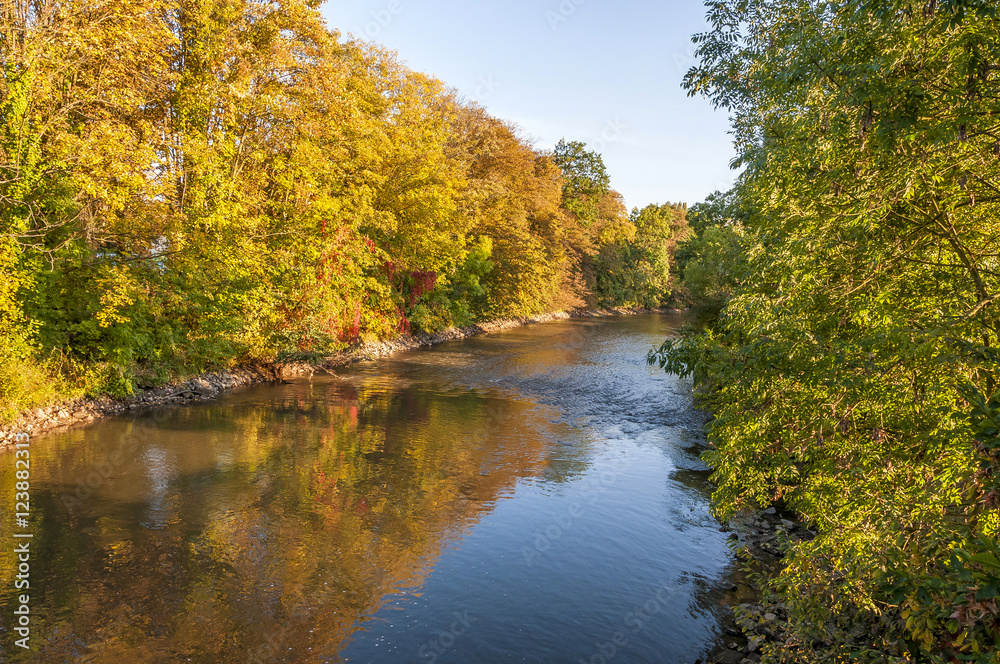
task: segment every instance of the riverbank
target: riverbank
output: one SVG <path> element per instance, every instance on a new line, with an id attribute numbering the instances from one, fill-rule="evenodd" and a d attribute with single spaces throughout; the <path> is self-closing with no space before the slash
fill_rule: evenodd
<path id="1" fill-rule="evenodd" d="M 800 515 L 792 512 L 781 512 L 772 507 L 758 512 L 748 512 L 734 517 L 722 527 L 731 532 L 731 544 L 739 559 L 740 568 L 734 576 L 739 580 L 731 587 L 724 604 L 733 614 L 722 624 L 723 632 L 709 656 L 694 664 L 758 664 L 766 651 L 771 662 L 830 661 L 846 661 L 854 653 L 867 650 L 870 654 L 878 650 L 886 663 L 911 663 L 915 661 L 897 642 L 899 638 L 890 636 L 891 610 L 867 620 L 859 620 L 857 616 L 836 616 L 820 624 L 809 642 L 804 644 L 794 611 L 780 591 L 765 592 L 765 588 L 785 570 L 793 549 L 818 537 L 819 533 L 805 524 Z M 828 569 L 830 576 L 836 575 L 835 569 Z"/>
<path id="2" fill-rule="evenodd" d="M 0 451 L 12 448 L 16 434 L 24 433 L 34 436 L 74 427 L 85 426 L 102 418 L 155 407 L 169 407 L 213 399 L 231 390 L 255 384 L 284 381 L 321 372 L 328 372 L 361 361 L 373 360 L 416 348 L 436 345 L 447 341 L 492 333 L 521 326 L 574 318 L 617 316 L 678 311 L 669 309 L 614 308 L 578 310 L 538 314 L 533 316 L 482 322 L 468 327 L 448 329 L 440 332 L 401 336 L 393 339 L 366 343 L 312 362 L 277 362 L 210 372 L 155 388 L 142 390 L 126 398 L 98 397 L 72 400 L 26 411 L 14 422 L 0 427 Z"/>
<path id="3" fill-rule="evenodd" d="M 783 607 L 764 601 L 763 586 L 781 571 L 789 546 L 813 539 L 817 533 L 806 527 L 793 513 L 782 513 L 772 507 L 759 512 L 748 512 L 735 517 L 721 527 L 730 533 L 731 546 L 738 558 L 740 567 L 735 570 L 723 603 L 732 613 L 722 624 L 723 633 L 707 658 L 695 664 L 756 664 L 762 660 L 760 652 L 765 643 L 782 640 L 785 636 Z"/>

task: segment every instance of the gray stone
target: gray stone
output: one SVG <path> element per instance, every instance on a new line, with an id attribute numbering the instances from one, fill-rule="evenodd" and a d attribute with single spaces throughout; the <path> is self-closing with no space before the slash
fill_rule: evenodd
<path id="1" fill-rule="evenodd" d="M 742 664 L 742 660 L 744 659 L 744 655 L 738 651 L 732 650 L 727 650 L 716 656 L 715 660 L 716 664 Z"/>

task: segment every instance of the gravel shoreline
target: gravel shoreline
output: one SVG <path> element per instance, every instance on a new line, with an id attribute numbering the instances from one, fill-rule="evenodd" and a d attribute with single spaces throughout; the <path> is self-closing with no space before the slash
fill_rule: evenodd
<path id="1" fill-rule="evenodd" d="M 496 320 L 434 333 L 423 333 L 363 344 L 315 362 L 292 362 L 237 368 L 223 371 L 207 372 L 191 379 L 141 391 L 132 396 L 124 398 L 103 397 L 82 399 L 25 411 L 17 421 L 0 427 L 0 451 L 14 448 L 16 434 L 35 436 L 50 432 L 88 425 L 99 419 L 155 407 L 166 407 L 211 400 L 234 389 L 254 384 L 278 382 L 350 365 L 357 362 L 385 357 L 404 351 L 439 344 L 447 341 L 486 334 L 527 325 L 572 318 L 616 316 L 650 313 L 679 312 L 673 309 L 648 310 L 616 308 L 547 313 L 527 317 Z"/>
<path id="2" fill-rule="evenodd" d="M 781 607 L 763 604 L 760 600 L 762 588 L 744 573 L 737 572 L 723 603 L 734 613 L 722 625 L 723 633 L 709 655 L 694 664 L 756 664 L 761 661 L 760 649 L 767 641 L 780 641 L 783 635 Z M 754 571 L 769 579 L 774 577 L 781 569 L 787 548 L 790 544 L 813 539 L 817 534 L 806 527 L 792 513 L 782 513 L 772 507 L 759 512 L 749 512 L 738 515 L 722 526 L 723 530 L 730 533 L 731 547 L 739 553 L 741 566 L 750 561 Z"/>

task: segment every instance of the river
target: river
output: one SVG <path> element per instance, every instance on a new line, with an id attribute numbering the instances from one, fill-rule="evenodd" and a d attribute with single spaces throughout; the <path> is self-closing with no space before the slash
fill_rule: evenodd
<path id="1" fill-rule="evenodd" d="M 732 563 L 725 536 L 709 514 L 707 473 L 698 459 L 704 415 L 693 408 L 689 384 L 645 365 L 645 353 L 683 322 L 679 315 L 562 320 L 444 344 L 286 384 L 247 388 L 206 403 L 118 418 L 32 440 L 31 653 L 15 652 L 10 626 L 15 600 L 11 552 L 3 560 L 1 657 L 7 661 L 133 664 L 168 662 L 467 663 L 490 662 L 691 664 L 718 640 L 721 597 Z M 13 454 L 0 472 L 5 500 L 13 501 Z M 13 524 L 5 518 L 0 537 L 10 543 Z"/>

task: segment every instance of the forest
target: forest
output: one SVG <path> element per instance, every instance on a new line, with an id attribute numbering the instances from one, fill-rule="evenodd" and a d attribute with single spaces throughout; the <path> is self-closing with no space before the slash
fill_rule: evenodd
<path id="1" fill-rule="evenodd" d="M 665 204 L 627 212 L 598 155 L 576 140 L 539 150 L 521 131 L 432 77 L 407 69 L 392 51 L 346 38 L 324 25 L 317 0 L 2 0 L 0 106 L 0 419 L 11 420 L 26 408 L 84 394 L 120 396 L 214 367 L 316 357 L 358 342 L 576 306 L 658 306 L 670 296 L 670 254 L 686 231 L 686 206 Z"/>
<path id="2" fill-rule="evenodd" d="M 781 624 L 759 650 L 765 662 L 996 663 L 1000 646 L 1000 20 L 993 0 L 707 0 L 709 28 L 694 37 L 698 60 L 683 85 L 731 114 L 738 184 L 691 207 L 668 203 L 627 211 L 599 154 L 571 138 L 540 148 L 523 132 L 431 76 L 409 70 L 391 50 L 345 37 L 323 23 L 316 0 L 0 0 L 0 421 L 12 421 L 26 409 L 84 395 L 121 396 L 210 369 L 322 356 L 362 342 L 573 307 L 692 305 L 687 330 L 650 354 L 651 363 L 691 379 L 711 414 L 705 460 L 713 470 L 715 514 L 721 519 L 771 506 L 802 521 L 815 537 L 784 547 L 780 573 L 761 578 L 763 605 Z"/>
<path id="3" fill-rule="evenodd" d="M 722 518 L 771 506 L 798 515 L 816 537 L 785 549 L 779 575 L 763 580 L 765 612 L 780 619 L 760 649 L 765 662 L 996 663 L 1000 646 L 1000 185 L 1000 23 L 996 3 L 973 0 L 919 1 L 712 0 L 708 3 L 710 28 L 694 37 L 700 62 L 687 73 L 685 87 L 730 113 L 742 173 L 735 188 L 690 208 L 694 236 L 677 249 L 684 290 L 699 306 L 699 323 L 649 356 L 651 362 L 692 379 L 713 415 L 706 459 L 713 469 L 715 512 Z"/>

